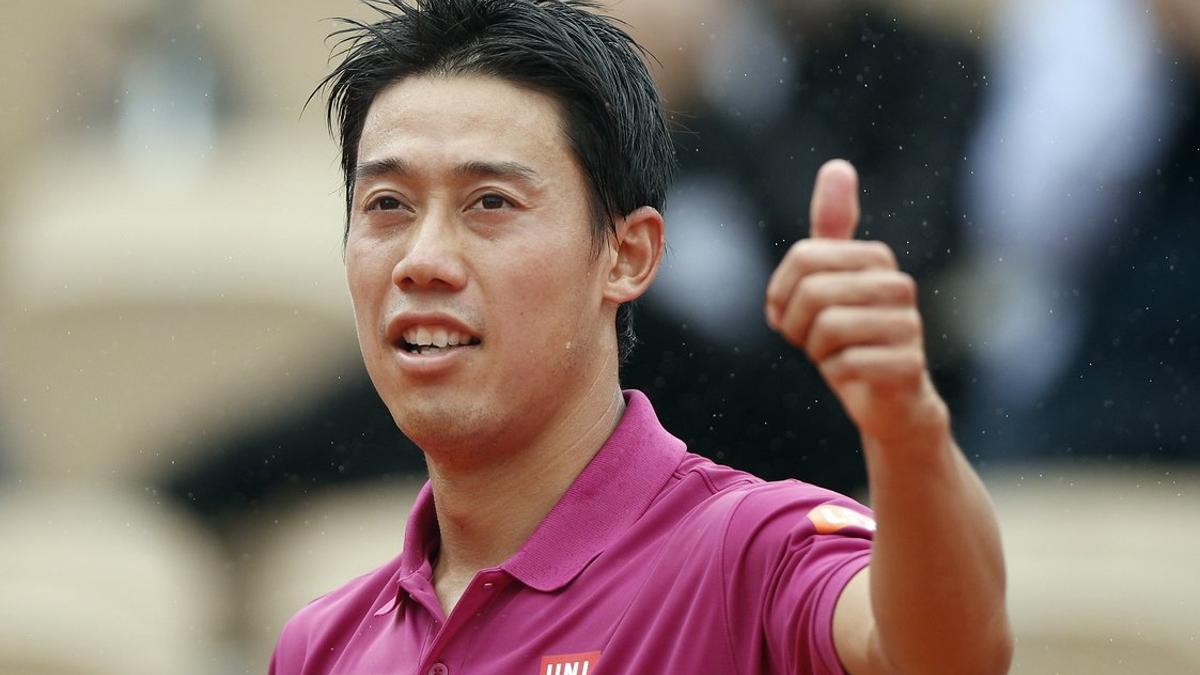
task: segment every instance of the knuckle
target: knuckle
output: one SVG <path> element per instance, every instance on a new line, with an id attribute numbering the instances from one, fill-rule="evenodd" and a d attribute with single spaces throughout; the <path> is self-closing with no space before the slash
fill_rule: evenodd
<path id="1" fill-rule="evenodd" d="M 880 241 L 869 242 L 871 249 L 881 265 L 894 269 L 898 269 L 898 262 L 896 256 L 892 247 L 885 243 Z"/>
<path id="2" fill-rule="evenodd" d="M 900 371 L 901 376 L 906 380 L 911 380 L 922 376 L 926 368 L 926 359 L 922 351 L 918 349 L 912 351 L 902 362 Z"/>
<path id="3" fill-rule="evenodd" d="M 883 370 L 879 367 L 878 361 L 873 361 L 865 350 L 851 349 L 847 351 L 847 362 L 849 366 L 848 370 L 852 373 L 852 378 L 860 380 L 869 381 L 878 377 Z"/>
<path id="4" fill-rule="evenodd" d="M 918 290 L 917 282 L 913 276 L 905 272 L 898 272 L 896 278 L 897 289 L 901 297 L 905 301 L 910 302 L 915 300 L 917 296 Z"/>
<path id="5" fill-rule="evenodd" d="M 826 348 L 822 340 L 816 337 L 811 337 L 804 347 L 806 353 L 812 362 L 819 363 L 827 360 Z"/>
<path id="6" fill-rule="evenodd" d="M 813 358 L 820 359 L 827 355 L 840 338 L 840 328 L 835 316 L 831 318 L 831 312 L 823 311 L 815 316 L 809 331 L 806 349 Z"/>
<path id="7" fill-rule="evenodd" d="M 796 293 L 799 302 L 806 304 L 810 304 L 821 305 L 825 293 L 822 281 L 818 276 L 807 275 L 801 278 L 797 286 Z"/>
<path id="8" fill-rule="evenodd" d="M 925 358 L 920 349 L 913 349 L 909 350 L 908 356 L 905 360 L 905 363 L 909 372 L 918 372 L 923 369 L 925 362 Z"/>
<path id="9" fill-rule="evenodd" d="M 815 333 L 819 333 L 834 336 L 839 335 L 843 329 L 843 323 L 840 319 L 840 313 L 834 308 L 825 308 L 817 313 L 812 320 L 812 326 L 811 330 Z"/>
<path id="10" fill-rule="evenodd" d="M 786 291 L 780 283 L 770 283 L 766 290 L 766 300 L 768 304 L 777 305 L 782 304 L 786 297 Z"/>
<path id="11" fill-rule="evenodd" d="M 920 313 L 914 309 L 906 309 L 902 314 L 904 324 L 910 335 L 919 334 L 922 330 L 922 319 Z"/>
<path id="12" fill-rule="evenodd" d="M 802 239 L 792 243 L 784 257 L 795 262 L 806 256 L 812 245 L 812 241 L 808 239 Z"/>
<path id="13" fill-rule="evenodd" d="M 822 365 L 822 370 L 826 377 L 835 382 L 843 382 L 858 378 L 858 367 L 856 362 L 849 354 L 843 354 L 828 360 Z"/>
<path id="14" fill-rule="evenodd" d="M 801 275 L 807 275 L 820 270 L 822 266 L 822 261 L 827 255 L 828 242 L 809 239 L 798 241 L 789 253 L 793 264 Z"/>

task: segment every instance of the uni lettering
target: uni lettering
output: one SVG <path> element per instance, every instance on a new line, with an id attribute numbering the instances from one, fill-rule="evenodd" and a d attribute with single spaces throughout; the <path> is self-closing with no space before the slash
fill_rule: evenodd
<path id="1" fill-rule="evenodd" d="M 578 662 L 552 664 L 546 665 L 546 670 L 544 675 L 587 675 L 590 665 L 588 661 Z"/>
<path id="2" fill-rule="evenodd" d="M 543 656 L 537 675 L 590 675 L 595 669 L 602 652 L 596 652 Z"/>

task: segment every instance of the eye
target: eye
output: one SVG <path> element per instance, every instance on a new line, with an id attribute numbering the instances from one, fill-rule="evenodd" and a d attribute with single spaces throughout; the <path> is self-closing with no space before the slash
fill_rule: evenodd
<path id="1" fill-rule="evenodd" d="M 500 195 L 492 193 L 484 195 L 476 202 L 478 206 L 485 210 L 497 210 L 513 205 L 507 199 Z"/>
<path id="2" fill-rule="evenodd" d="M 396 210 L 402 208 L 402 203 L 394 197 L 384 196 L 374 200 L 368 205 L 367 210 L 378 210 L 382 211 L 389 210 Z"/>

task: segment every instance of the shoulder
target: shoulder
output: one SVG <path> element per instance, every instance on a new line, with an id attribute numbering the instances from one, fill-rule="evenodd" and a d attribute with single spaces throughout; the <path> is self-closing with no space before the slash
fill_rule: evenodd
<path id="1" fill-rule="evenodd" d="M 709 549 L 718 556 L 724 567 L 738 569 L 742 574 L 754 568 L 764 573 L 787 559 L 848 555 L 869 550 L 876 525 L 870 509 L 845 495 L 798 480 L 763 481 L 755 476 L 690 455 L 680 466 L 680 472 L 703 475 L 711 493 L 690 511 L 681 529 L 695 539 L 691 545 Z"/>
<path id="2" fill-rule="evenodd" d="M 769 527 L 778 522 L 802 534 L 811 535 L 833 534 L 846 530 L 846 534 L 868 534 L 874 530 L 873 514 L 869 508 L 842 494 L 799 481 L 790 479 L 744 486 L 732 491 L 737 500 L 728 516 L 733 524 L 744 528 Z"/>
<path id="3" fill-rule="evenodd" d="M 724 523 L 739 528 L 752 529 L 778 522 L 788 524 L 790 529 L 813 534 L 830 534 L 847 528 L 851 534 L 874 530 L 874 520 L 870 509 L 845 495 L 798 480 L 766 481 L 748 473 L 715 463 L 700 456 L 689 454 L 680 464 L 675 477 L 682 482 L 702 482 L 707 493 L 688 516 L 690 520 L 715 524 Z"/>
<path id="4" fill-rule="evenodd" d="M 701 580 L 695 585 L 720 594 L 721 617 L 736 659 L 762 653 L 764 647 L 777 659 L 779 672 L 790 672 L 785 664 L 797 664 L 796 645 L 823 663 L 835 663 L 830 635 L 835 604 L 846 583 L 869 562 L 874 526 L 871 510 L 845 495 L 797 480 L 767 481 L 690 456 L 677 476 L 682 484 L 707 485 L 705 492 L 675 527 L 666 549 L 674 564 L 664 567 L 670 575 Z"/>
<path id="5" fill-rule="evenodd" d="M 311 601 L 288 620 L 281 633 L 271 663 L 271 674 L 298 673 L 315 645 L 334 644 L 350 636 L 364 619 L 373 615 L 377 608 L 395 597 L 398 571 L 400 567 L 400 555 L 387 563 L 365 574 L 350 580 L 333 590 Z"/>
<path id="6" fill-rule="evenodd" d="M 870 509 L 845 495 L 795 480 L 786 480 L 745 487 L 735 491 L 736 499 L 721 516 L 728 522 L 722 539 L 724 562 L 745 572 L 755 568 L 765 573 L 783 564 L 811 570 L 819 560 L 857 555 L 870 549 L 876 524 Z"/>
<path id="7" fill-rule="evenodd" d="M 748 555 L 764 562 L 798 549 L 809 550 L 814 543 L 827 537 L 843 540 L 853 549 L 868 547 L 874 531 L 873 514 L 867 507 L 842 494 L 797 480 L 765 481 L 750 474 L 688 454 L 674 474 L 679 483 L 675 489 L 690 493 L 690 509 L 675 529 L 675 544 L 720 554 L 728 564 L 732 558 L 743 558 Z"/>

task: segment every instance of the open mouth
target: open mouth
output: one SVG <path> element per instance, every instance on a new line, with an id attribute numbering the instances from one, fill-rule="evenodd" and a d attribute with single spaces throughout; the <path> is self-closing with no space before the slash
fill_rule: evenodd
<path id="1" fill-rule="evenodd" d="M 481 339 L 467 334 L 442 327 L 430 327 L 419 326 L 408 329 L 404 332 L 397 344 L 398 348 L 410 354 L 425 355 L 448 354 L 451 350 L 481 345 Z"/>

